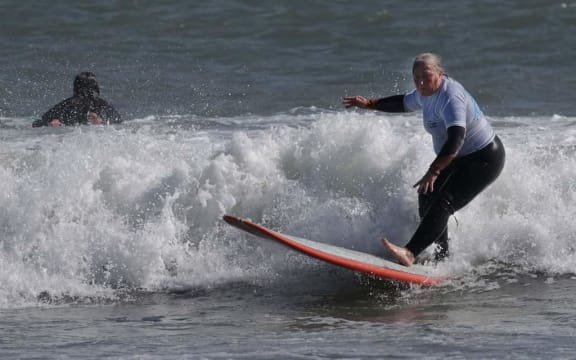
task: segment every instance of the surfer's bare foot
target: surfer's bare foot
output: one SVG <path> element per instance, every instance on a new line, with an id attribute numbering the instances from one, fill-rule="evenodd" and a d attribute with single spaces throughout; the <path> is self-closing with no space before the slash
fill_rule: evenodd
<path id="1" fill-rule="evenodd" d="M 415 261 L 415 257 L 410 250 L 404 247 L 401 247 L 393 244 L 386 239 L 383 239 L 382 241 L 384 245 L 388 250 L 396 259 L 399 263 L 403 265 L 408 267 L 412 265 Z"/>

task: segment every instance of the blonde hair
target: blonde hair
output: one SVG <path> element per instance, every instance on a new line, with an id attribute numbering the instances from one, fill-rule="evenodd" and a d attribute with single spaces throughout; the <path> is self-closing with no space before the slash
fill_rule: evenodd
<path id="1" fill-rule="evenodd" d="M 436 70 L 440 72 L 444 72 L 444 70 L 442 66 L 442 60 L 440 56 L 433 53 L 428 52 L 426 53 L 422 53 L 416 56 L 413 61 L 412 69 L 412 73 L 414 73 L 415 68 L 418 64 L 423 63 L 429 65 L 430 65 Z"/>

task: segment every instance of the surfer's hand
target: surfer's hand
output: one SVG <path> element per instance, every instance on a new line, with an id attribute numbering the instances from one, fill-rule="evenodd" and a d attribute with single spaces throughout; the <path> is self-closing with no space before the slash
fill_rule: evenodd
<path id="1" fill-rule="evenodd" d="M 104 120 L 97 114 L 93 112 L 89 112 L 88 115 L 88 119 L 90 124 L 95 125 L 100 125 L 104 123 Z"/>
<path id="2" fill-rule="evenodd" d="M 51 120 L 48 124 L 48 126 L 52 127 L 56 127 L 63 126 L 63 123 L 58 119 L 55 119 Z"/>
<path id="3" fill-rule="evenodd" d="M 372 101 L 362 96 L 351 96 L 349 97 L 344 97 L 342 101 L 346 108 L 354 107 L 365 108 L 363 109 L 370 108 L 372 105 Z"/>
<path id="4" fill-rule="evenodd" d="M 424 194 L 435 191 L 434 190 L 434 185 L 438 177 L 439 173 L 432 170 L 428 170 L 428 171 L 414 186 L 414 187 L 418 187 L 417 192 L 418 190 L 418 193 Z"/>

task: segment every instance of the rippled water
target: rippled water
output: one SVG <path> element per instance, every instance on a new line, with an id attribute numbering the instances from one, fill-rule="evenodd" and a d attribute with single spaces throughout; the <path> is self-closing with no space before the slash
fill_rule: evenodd
<path id="1" fill-rule="evenodd" d="M 575 235 L 576 118 L 572 99 L 576 88 L 571 72 L 576 3 L 551 1 L 465 2 L 266 2 L 230 1 L 177 2 L 103 1 L 93 5 L 62 1 L 41 6 L 35 2 L 0 1 L 4 18 L 0 25 L 0 185 L 0 357 L 11 358 L 316 359 L 323 358 L 571 358 L 576 317 L 574 305 Z M 340 98 L 351 93 L 377 97 L 410 89 L 410 61 L 417 53 L 431 50 L 443 55 L 448 73 L 463 83 L 478 100 L 507 148 L 507 165 L 500 179 L 449 223 L 454 256 L 442 265 L 454 278 L 435 288 L 406 287 L 365 277 L 305 257 L 227 226 L 220 219 L 225 212 L 247 217 L 283 232 L 384 256 L 379 240 L 383 233 L 398 241 L 409 238 L 417 223 L 416 195 L 412 186 L 432 159 L 430 139 L 421 127 L 420 114 L 393 115 L 341 109 Z M 84 69 L 96 72 L 104 95 L 124 115 L 125 123 L 107 127 L 31 128 L 31 121 L 70 93 L 73 76 Z"/>

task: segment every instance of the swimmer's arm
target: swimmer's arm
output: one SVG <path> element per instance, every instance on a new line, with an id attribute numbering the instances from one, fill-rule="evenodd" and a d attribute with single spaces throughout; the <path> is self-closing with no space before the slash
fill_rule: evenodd
<path id="1" fill-rule="evenodd" d="M 42 115 L 41 119 L 35 121 L 32 125 L 33 127 L 52 126 L 61 126 L 65 124 L 66 118 L 66 108 L 69 107 L 71 102 L 73 98 L 69 98 L 52 107 Z"/>
<path id="2" fill-rule="evenodd" d="M 122 119 L 120 115 L 113 106 L 107 103 L 104 103 L 103 113 L 104 117 L 109 124 L 121 123 Z"/>
<path id="3" fill-rule="evenodd" d="M 33 127 L 52 126 L 52 127 L 57 126 L 62 126 L 63 124 L 60 120 L 58 115 L 53 111 L 49 111 L 43 115 L 41 119 L 34 121 L 32 125 Z"/>

